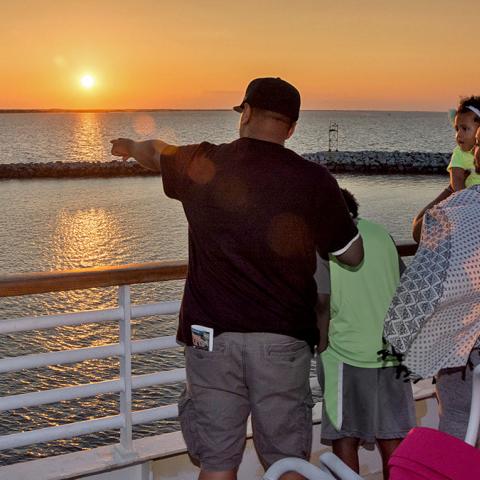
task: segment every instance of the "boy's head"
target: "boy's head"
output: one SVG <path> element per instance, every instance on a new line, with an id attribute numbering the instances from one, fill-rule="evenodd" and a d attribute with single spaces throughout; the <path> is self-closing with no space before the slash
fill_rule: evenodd
<path id="1" fill-rule="evenodd" d="M 356 219 L 358 216 L 358 212 L 359 204 L 355 197 L 354 196 L 349 190 L 342 188 L 341 191 L 343 195 L 343 197 L 347 205 L 349 212 L 353 219 Z"/>
<path id="2" fill-rule="evenodd" d="M 471 96 L 461 100 L 456 112 L 454 123 L 456 134 L 456 139 L 457 143 L 462 150 L 466 152 L 471 151 L 475 143 L 475 135 L 477 130 L 480 126 L 480 96 Z"/>

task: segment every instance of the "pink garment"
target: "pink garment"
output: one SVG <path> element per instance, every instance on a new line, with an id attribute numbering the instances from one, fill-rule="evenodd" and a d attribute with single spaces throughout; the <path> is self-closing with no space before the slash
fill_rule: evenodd
<path id="1" fill-rule="evenodd" d="M 460 440 L 447 434 L 434 429 L 423 427 L 419 427 L 411 430 L 407 436 L 393 454 L 389 461 L 390 473 L 390 480 L 459 480 L 480 479 L 480 450 L 479 450 Z"/>

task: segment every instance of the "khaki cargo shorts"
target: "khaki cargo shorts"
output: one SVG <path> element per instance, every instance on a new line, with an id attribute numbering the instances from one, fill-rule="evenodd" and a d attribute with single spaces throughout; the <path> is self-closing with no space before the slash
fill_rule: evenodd
<path id="1" fill-rule="evenodd" d="M 291 456 L 306 459 L 310 456 L 312 437 L 312 401 L 310 389 L 309 374 L 312 354 L 306 342 L 288 336 L 266 333 L 225 333 L 214 338 L 214 350 L 210 352 L 189 347 L 185 348 L 187 379 L 187 384 L 179 402 L 179 414 L 182 432 L 190 454 L 201 466 L 202 470 L 217 471 L 236 469 L 240 464 L 246 439 L 247 416 L 251 414 L 254 442 L 260 460 L 265 468 L 279 459 Z"/>

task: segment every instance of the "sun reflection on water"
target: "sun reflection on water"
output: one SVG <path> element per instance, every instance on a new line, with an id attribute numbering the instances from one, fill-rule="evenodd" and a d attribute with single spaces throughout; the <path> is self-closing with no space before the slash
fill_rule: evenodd
<path id="1" fill-rule="evenodd" d="M 108 263 L 117 256 L 121 257 L 121 236 L 118 221 L 114 215 L 104 209 L 98 208 L 91 208 L 72 212 L 64 210 L 59 212 L 55 230 L 52 240 L 53 257 L 56 269 L 87 267 L 99 266 Z"/>
<path id="2" fill-rule="evenodd" d="M 86 161 L 93 162 L 105 160 L 106 146 L 108 143 L 104 129 L 105 125 L 101 120 L 100 114 L 92 113 L 80 113 L 75 116 L 75 126 L 73 130 L 73 136 L 70 147 L 70 155 L 79 161 Z"/>

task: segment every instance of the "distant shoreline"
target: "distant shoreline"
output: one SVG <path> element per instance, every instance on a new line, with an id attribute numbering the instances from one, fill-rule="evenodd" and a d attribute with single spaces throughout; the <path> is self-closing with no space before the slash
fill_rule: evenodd
<path id="1" fill-rule="evenodd" d="M 230 111 L 230 109 L 157 109 L 151 108 L 153 109 L 0 109 L 0 114 L 27 113 L 125 113 L 148 112 L 163 112 L 186 111 Z"/>
<path id="2" fill-rule="evenodd" d="M 150 112 L 215 112 L 232 111 L 232 108 L 206 108 L 202 109 L 188 108 L 179 109 L 171 108 L 157 108 L 109 109 L 71 109 L 53 108 L 51 109 L 0 109 L 0 114 L 45 113 L 127 113 Z M 355 109 L 351 110 L 319 109 L 302 109 L 301 112 L 368 112 L 391 113 L 429 113 L 436 114 L 445 112 L 441 110 L 377 110 Z"/>

